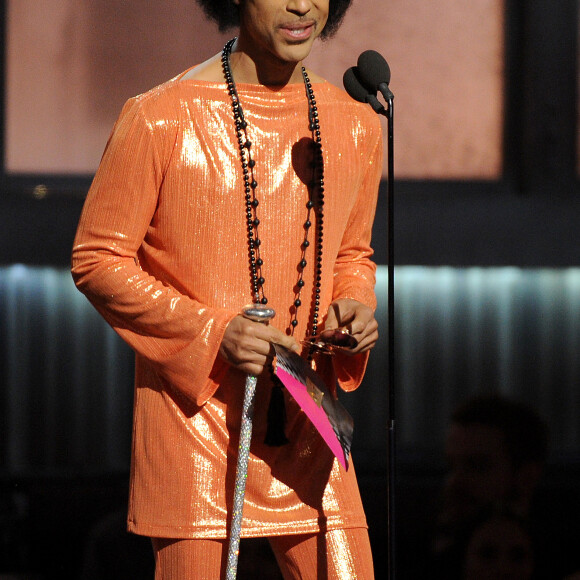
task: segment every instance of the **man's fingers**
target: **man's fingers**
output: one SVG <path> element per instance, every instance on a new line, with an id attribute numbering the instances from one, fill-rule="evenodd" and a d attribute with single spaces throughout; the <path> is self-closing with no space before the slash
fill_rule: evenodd
<path id="1" fill-rule="evenodd" d="M 340 307 L 334 303 L 330 305 L 328 310 L 327 315 L 324 326 L 324 328 L 332 330 L 341 327 L 340 320 Z"/>
<path id="2" fill-rule="evenodd" d="M 355 300 L 344 298 L 332 303 L 329 309 L 325 325 L 325 330 L 333 330 L 337 328 L 342 328 L 347 330 L 358 342 L 357 346 L 351 349 L 342 349 L 342 352 L 353 354 L 364 352 L 372 348 L 376 343 L 378 339 L 378 323 L 375 318 L 373 310 L 369 307 L 360 303 Z"/>
<path id="3" fill-rule="evenodd" d="M 270 365 L 263 364 L 251 363 L 243 363 L 236 366 L 237 369 L 243 372 L 248 375 L 254 376 L 258 376 L 262 374 L 266 369 Z"/>
<path id="4" fill-rule="evenodd" d="M 378 338 L 378 323 L 374 317 L 370 317 L 367 321 L 367 319 L 363 320 L 359 319 L 355 320 L 352 324 L 351 333 L 359 342 L 363 341 L 366 337 L 376 333 Z"/>
<path id="5" fill-rule="evenodd" d="M 354 355 L 366 352 L 374 347 L 379 337 L 378 329 L 376 329 L 370 333 L 366 333 L 359 338 L 357 338 L 358 342 L 357 346 L 351 349 L 340 349 L 340 352 L 345 354 Z"/>
<path id="6" fill-rule="evenodd" d="M 280 345 L 283 346 L 289 350 L 299 353 L 301 352 L 301 347 L 294 338 L 290 337 L 287 337 L 288 340 L 280 341 L 275 341 L 275 343 Z"/>
<path id="7" fill-rule="evenodd" d="M 356 348 L 351 351 L 355 354 L 361 353 L 371 349 L 374 347 L 379 337 L 378 329 L 374 329 L 376 330 L 370 333 L 371 334 L 366 334 L 359 342 Z"/>
<path id="8" fill-rule="evenodd" d="M 298 353 L 301 351 L 301 347 L 293 336 L 287 335 L 279 330 L 272 327 L 268 327 L 271 332 L 268 338 L 268 342 L 272 344 L 277 344 L 282 346 L 290 350 Z"/>
<path id="9" fill-rule="evenodd" d="M 265 368 L 269 366 L 274 356 L 274 350 L 269 339 L 272 333 L 267 325 L 251 321 L 241 316 L 236 316 L 227 326 L 220 347 L 220 354 L 232 366 L 245 373 L 257 376 L 263 373 Z"/>

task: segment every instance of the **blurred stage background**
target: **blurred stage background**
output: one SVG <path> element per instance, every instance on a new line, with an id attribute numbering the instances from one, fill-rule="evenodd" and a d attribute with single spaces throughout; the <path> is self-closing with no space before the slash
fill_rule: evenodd
<path id="1" fill-rule="evenodd" d="M 395 100 L 396 413 L 397 425 L 398 522 L 420 526 L 428 500 L 435 496 L 442 472 L 442 444 L 449 415 L 455 405 L 473 393 L 492 389 L 532 404 L 548 422 L 551 434 L 550 460 L 544 485 L 557 493 L 580 485 L 580 244 L 578 60 L 579 19 L 577 1 L 507 0 L 388 0 L 356 0 L 335 40 L 317 46 L 307 64 L 337 85 L 363 49 L 378 49 L 390 63 Z M 172 0 L 153 5 L 140 0 L 118 3 L 101 0 L 4 0 L 0 5 L 2 25 L 0 223 L 0 522 L 0 573 L 29 573 L 41 578 L 78 578 L 90 529 L 126 504 L 132 401 L 132 354 L 74 288 L 68 270 L 71 245 L 82 201 L 122 102 L 216 53 L 227 38 L 204 20 L 193 0 Z M 355 417 L 354 455 L 370 525 L 376 565 L 383 566 L 386 552 L 387 409 L 386 326 L 386 186 L 383 182 L 373 242 L 380 267 L 377 291 L 383 333 L 361 390 L 341 398 Z"/>

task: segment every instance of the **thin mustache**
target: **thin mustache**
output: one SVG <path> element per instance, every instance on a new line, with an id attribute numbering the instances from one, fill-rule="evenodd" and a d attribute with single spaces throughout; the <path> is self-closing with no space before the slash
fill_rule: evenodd
<path id="1" fill-rule="evenodd" d="M 317 21 L 311 18 L 304 18 L 302 17 L 298 20 L 288 21 L 279 25 L 282 28 L 289 28 L 291 29 L 306 28 L 310 26 L 315 26 Z"/>

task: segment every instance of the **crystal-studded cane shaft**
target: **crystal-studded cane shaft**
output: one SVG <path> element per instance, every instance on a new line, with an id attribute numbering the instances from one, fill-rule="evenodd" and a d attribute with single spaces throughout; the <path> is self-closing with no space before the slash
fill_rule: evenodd
<path id="1" fill-rule="evenodd" d="M 237 569 L 241 531 L 244 500 L 251 440 L 255 390 L 257 382 L 257 377 L 248 375 L 246 379 L 240 433 L 233 506 L 228 553 L 226 580 L 236 580 Z M 243 308 L 242 313 L 245 317 L 256 322 L 267 322 L 275 316 L 274 310 L 260 304 L 253 304 Z"/>

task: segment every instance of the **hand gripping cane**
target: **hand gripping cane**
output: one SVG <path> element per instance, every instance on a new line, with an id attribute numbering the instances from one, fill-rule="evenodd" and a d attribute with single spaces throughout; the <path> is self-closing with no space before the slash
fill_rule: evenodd
<path id="1" fill-rule="evenodd" d="M 248 467 L 249 453 L 251 441 L 255 391 L 257 382 L 257 376 L 248 375 L 246 379 L 240 432 L 239 447 L 237 463 L 232 518 L 230 529 L 229 547 L 228 551 L 226 580 L 236 580 L 239 549 L 245 491 Z M 241 309 L 243 316 L 253 321 L 265 323 L 275 316 L 274 310 L 260 304 L 252 304 Z"/>

